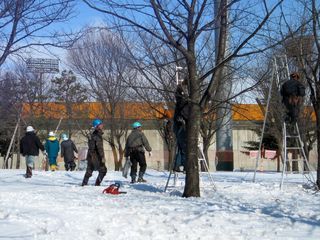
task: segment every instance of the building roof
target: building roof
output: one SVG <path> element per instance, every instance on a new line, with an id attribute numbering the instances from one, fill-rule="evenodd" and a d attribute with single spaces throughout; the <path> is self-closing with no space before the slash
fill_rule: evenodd
<path id="1" fill-rule="evenodd" d="M 76 119 L 90 119 L 99 118 L 106 119 L 111 118 L 113 113 L 115 118 L 124 119 L 142 119 L 146 120 L 170 118 L 173 118 L 173 110 L 166 110 L 164 103 L 158 103 L 150 105 L 146 103 L 138 102 L 128 102 L 120 103 L 121 107 L 114 113 L 107 110 L 110 109 L 110 105 L 97 102 L 90 102 L 71 105 L 68 109 L 64 103 L 50 102 L 48 103 L 24 103 L 23 106 L 22 116 L 25 118 L 32 117 L 39 117 L 43 116 L 49 119 L 54 119 L 67 118 L 69 114 Z M 264 116 L 258 104 L 234 104 L 232 107 L 232 117 L 234 121 L 263 121 Z M 313 112 L 311 107 L 307 107 L 304 111 Z M 315 120 L 315 116 L 312 112 L 312 119 Z"/>

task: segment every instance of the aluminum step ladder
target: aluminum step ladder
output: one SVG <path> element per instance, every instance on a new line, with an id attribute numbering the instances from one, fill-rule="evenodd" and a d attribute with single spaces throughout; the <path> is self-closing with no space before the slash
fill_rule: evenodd
<path id="1" fill-rule="evenodd" d="M 209 178 L 214 191 L 218 190 L 217 189 L 212 176 L 209 171 L 209 168 L 203 151 L 203 147 L 202 143 L 199 143 L 198 147 L 199 155 L 198 159 L 199 169 L 199 176 L 201 173 L 201 166 L 203 166 L 205 171 L 207 174 Z M 173 173 L 174 185 L 175 187 L 177 184 L 178 174 L 179 172 L 174 171 L 175 160 L 173 160 L 171 165 L 169 174 L 164 191 L 165 193 L 167 189 L 172 175 Z M 200 179 L 201 181 L 201 176 Z"/>
<path id="2" fill-rule="evenodd" d="M 273 57 L 272 66 L 272 71 L 269 85 L 269 89 L 267 97 L 266 105 L 265 109 L 261 109 L 264 114 L 264 118 L 263 125 L 260 138 L 258 153 L 256 158 L 253 178 L 253 182 L 257 181 L 256 180 L 256 175 L 260 160 L 261 156 L 262 143 L 265 132 L 268 116 L 270 109 L 270 103 L 272 96 L 273 85 L 275 84 L 275 87 L 280 91 L 281 86 L 285 81 L 289 80 L 289 73 L 288 60 L 286 55 L 279 55 Z M 259 104 L 259 100 L 261 103 L 261 100 L 257 99 Z"/>
<path id="3" fill-rule="evenodd" d="M 302 173 L 309 183 L 315 184 L 315 179 L 312 173 L 310 165 L 305 153 L 304 147 L 301 138 L 299 128 L 297 123 L 291 125 L 284 122 L 283 125 L 283 146 L 282 153 L 283 165 L 282 176 L 280 186 L 281 191 L 284 183 L 284 178 L 288 171 L 287 170 L 288 166 L 291 167 L 290 173 L 292 173 L 292 167 L 294 162 L 298 163 L 298 167 Z M 288 159 L 288 153 L 293 150 L 297 153 L 291 156 L 298 156 L 300 157 Z M 288 131 L 290 127 L 290 131 Z"/>

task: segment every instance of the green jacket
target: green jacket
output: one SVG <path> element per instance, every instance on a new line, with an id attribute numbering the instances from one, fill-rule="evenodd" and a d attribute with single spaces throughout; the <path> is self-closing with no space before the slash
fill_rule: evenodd
<path id="1" fill-rule="evenodd" d="M 125 157 L 126 157 L 130 156 L 130 152 L 133 150 L 137 150 L 143 152 L 146 150 L 146 151 L 151 152 L 152 150 L 146 137 L 144 134 L 144 133 L 137 129 L 134 129 L 129 135 L 126 142 L 125 151 Z"/>

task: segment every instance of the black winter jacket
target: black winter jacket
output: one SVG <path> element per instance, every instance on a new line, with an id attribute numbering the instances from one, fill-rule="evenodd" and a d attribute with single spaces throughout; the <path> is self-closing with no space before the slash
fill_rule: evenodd
<path id="1" fill-rule="evenodd" d="M 37 156 L 39 155 L 39 150 L 40 148 L 43 152 L 44 151 L 44 147 L 40 140 L 36 135 L 34 132 L 27 132 L 24 137 L 20 140 L 20 153 L 24 156 L 28 155 Z"/>
<path id="2" fill-rule="evenodd" d="M 99 129 L 95 129 L 93 133 L 91 135 L 89 140 L 88 141 L 88 146 L 87 161 L 92 163 L 95 167 L 100 166 L 98 165 L 102 162 L 105 162 L 105 158 L 103 145 L 103 141 L 102 134 L 103 136 L 103 131 Z"/>
<path id="3" fill-rule="evenodd" d="M 291 96 L 304 97 L 305 95 L 305 87 L 300 81 L 293 79 L 291 79 L 287 81 L 282 85 L 281 90 L 280 92 L 283 98 L 289 97 Z"/>
<path id="4" fill-rule="evenodd" d="M 70 162 L 74 161 L 75 155 L 74 157 L 74 152 L 78 153 L 78 151 L 75 145 L 71 139 L 67 139 L 69 140 L 62 141 L 61 144 L 61 157 L 63 157 L 65 162 Z"/>

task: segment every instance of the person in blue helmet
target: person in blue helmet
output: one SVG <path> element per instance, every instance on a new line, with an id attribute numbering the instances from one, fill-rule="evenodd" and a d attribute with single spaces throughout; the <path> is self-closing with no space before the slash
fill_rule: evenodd
<path id="1" fill-rule="evenodd" d="M 142 127 L 141 123 L 139 122 L 134 122 L 132 125 L 133 129 L 131 133 L 129 135 L 126 141 L 125 150 L 125 156 L 127 159 L 130 157 L 131 164 L 132 162 L 130 177 L 131 175 L 131 183 L 135 183 L 136 182 L 137 172 L 137 166 L 138 162 L 139 164 L 140 170 L 139 168 L 138 182 L 146 182 L 146 181 L 143 177 L 145 173 L 147 167 L 145 155 L 145 150 L 149 152 L 149 156 L 151 156 L 151 152 L 152 150 L 146 137 L 142 131 L 141 127 Z"/>
<path id="2" fill-rule="evenodd" d="M 102 139 L 103 131 L 103 124 L 101 120 L 100 119 L 96 119 L 92 121 L 93 131 L 91 134 L 88 140 L 88 144 L 87 163 L 88 161 L 86 172 L 83 179 L 82 186 L 88 185 L 88 181 L 91 176 L 93 171 L 97 170 L 99 173 L 95 183 L 95 186 L 100 186 L 101 183 L 107 172 L 107 168 L 105 164 L 106 163 L 103 144 L 103 137 Z"/>

